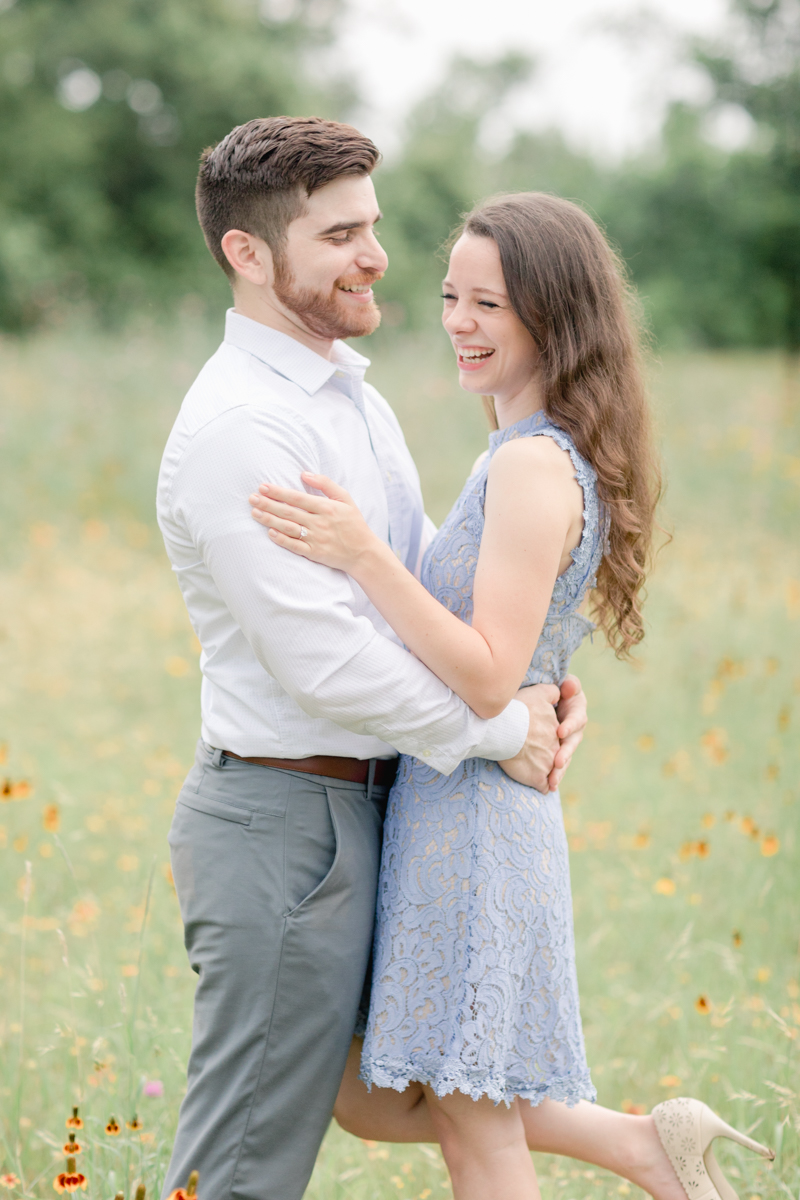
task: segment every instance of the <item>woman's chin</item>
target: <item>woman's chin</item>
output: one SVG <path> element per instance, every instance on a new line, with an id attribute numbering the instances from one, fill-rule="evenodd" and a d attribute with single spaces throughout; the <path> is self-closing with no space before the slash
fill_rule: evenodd
<path id="1" fill-rule="evenodd" d="M 471 393 L 479 395 L 486 394 L 493 394 L 491 387 L 488 381 L 482 381 L 480 377 L 483 372 L 466 372 L 459 370 L 459 384 L 462 389 Z"/>

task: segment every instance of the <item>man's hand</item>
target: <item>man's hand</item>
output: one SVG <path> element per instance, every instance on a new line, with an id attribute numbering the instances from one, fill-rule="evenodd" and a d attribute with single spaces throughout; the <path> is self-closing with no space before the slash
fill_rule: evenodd
<path id="1" fill-rule="evenodd" d="M 544 793 L 550 790 L 550 775 L 555 772 L 555 759 L 561 748 L 558 735 L 559 721 L 555 706 L 559 704 L 560 692 L 557 686 L 549 684 L 540 684 L 520 689 L 515 698 L 523 702 L 529 710 L 529 729 L 524 745 L 515 757 L 498 763 L 510 777 L 523 784 Z"/>
<path id="2" fill-rule="evenodd" d="M 549 788 L 552 792 L 557 789 L 575 750 L 582 740 L 588 720 L 586 697 L 578 677 L 570 675 L 566 677 L 561 686 L 561 698 L 556 709 L 557 716 L 560 723 L 557 732 L 561 743 L 548 779 Z"/>
<path id="3" fill-rule="evenodd" d="M 588 720 L 586 698 L 578 678 L 569 675 L 564 681 L 560 691 L 555 685 L 541 684 L 521 689 L 515 696 L 529 708 L 530 724 L 525 744 L 516 756 L 499 764 L 506 773 L 519 782 L 545 793 L 556 790 L 582 737 Z"/>

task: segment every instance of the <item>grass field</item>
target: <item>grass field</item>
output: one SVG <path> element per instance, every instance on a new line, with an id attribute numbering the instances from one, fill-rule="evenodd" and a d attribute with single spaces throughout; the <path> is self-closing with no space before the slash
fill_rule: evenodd
<path id="1" fill-rule="evenodd" d="M 8 1193 L 47 1197 L 64 1160 L 65 1118 L 76 1103 L 83 1118 L 81 1166 L 95 1200 L 144 1182 L 152 1196 L 160 1186 L 184 1084 L 194 977 L 185 962 L 165 838 L 176 793 L 192 757 L 198 724 L 198 650 L 151 516 L 159 454 L 183 392 L 215 341 L 214 332 L 186 324 L 158 336 L 144 324 L 121 338 L 74 330 L 0 343 L 4 535 L 0 561 L 0 742 L 4 743 L 1 825 L 2 1171 L 19 1177 Z M 800 401 L 776 357 L 696 355 L 654 364 L 653 384 L 669 482 L 662 518 L 675 537 L 662 553 L 650 587 L 648 639 L 634 667 L 618 664 L 597 638 L 574 661 L 590 697 L 592 725 L 562 790 L 571 849 L 582 1007 L 590 1062 L 602 1104 L 646 1109 L 668 1095 L 695 1094 L 779 1150 L 773 1168 L 729 1147 L 721 1154 L 743 1198 L 800 1197 L 800 894 L 796 830 L 800 799 Z M 395 405 L 420 467 L 430 515 L 442 518 L 486 437 L 481 412 L 455 387 L 449 356 L 438 343 L 409 339 L 375 346 L 372 377 Z M 367 1144 L 331 1128 L 308 1194 L 314 1200 L 448 1197 L 449 1187 L 438 1149 Z M 545 1200 L 629 1195 L 630 1186 L 577 1163 L 537 1157 Z"/>

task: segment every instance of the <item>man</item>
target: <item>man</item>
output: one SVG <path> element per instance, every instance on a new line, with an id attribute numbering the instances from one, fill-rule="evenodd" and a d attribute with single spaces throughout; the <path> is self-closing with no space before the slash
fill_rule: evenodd
<path id="1" fill-rule="evenodd" d="M 303 469 L 324 473 L 346 487 L 371 525 L 412 571 L 418 564 L 426 529 L 417 473 L 388 404 L 362 380 L 368 361 L 337 339 L 371 333 L 380 322 L 371 287 L 388 265 L 373 228 L 380 216 L 370 175 L 380 156 L 372 143 L 349 126 L 312 119 L 275 118 L 248 122 L 203 155 L 197 187 L 198 216 L 210 250 L 233 284 L 235 308 L 228 313 L 225 340 L 189 391 L 167 445 L 159 479 L 158 520 L 202 648 L 202 735 L 195 764 L 179 796 L 169 842 L 191 965 L 199 973 L 188 1084 L 166 1184 L 167 1193 L 198 1168 L 206 1200 L 299 1200 L 307 1184 L 344 1069 L 369 956 L 383 812 L 399 749 L 446 773 L 470 755 L 496 759 L 523 781 L 541 788 L 558 781 L 585 725 L 585 703 L 576 680 L 566 690 L 556 717 L 557 688 L 529 688 L 496 719 L 483 721 L 409 653 L 349 577 L 278 549 L 249 515 L 248 497 L 263 480 L 298 488 Z"/>

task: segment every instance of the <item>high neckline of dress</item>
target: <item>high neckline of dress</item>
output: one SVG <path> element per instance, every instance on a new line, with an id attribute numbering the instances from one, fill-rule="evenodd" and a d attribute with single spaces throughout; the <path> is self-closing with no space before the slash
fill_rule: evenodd
<path id="1" fill-rule="evenodd" d="M 531 430 L 550 423 L 543 409 L 540 409 L 518 421 L 500 430 L 492 431 L 489 436 L 489 445 L 490 453 L 494 452 L 498 446 L 511 439 L 522 436 Z"/>

